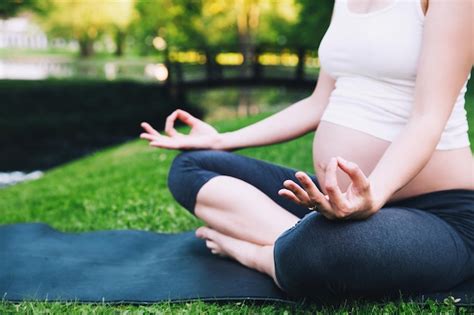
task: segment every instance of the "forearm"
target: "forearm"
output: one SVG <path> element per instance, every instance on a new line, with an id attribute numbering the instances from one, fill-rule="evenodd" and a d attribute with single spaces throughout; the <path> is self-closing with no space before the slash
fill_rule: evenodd
<path id="1" fill-rule="evenodd" d="M 224 133 L 220 135 L 215 145 L 215 149 L 226 150 L 239 149 L 237 148 L 260 146 L 283 142 L 296 138 L 316 129 L 318 125 L 326 104 L 318 103 L 314 97 L 310 96 L 301 100 L 282 110 L 262 120 L 238 130 Z"/>
<path id="2" fill-rule="evenodd" d="M 406 126 L 398 138 L 393 141 L 369 176 L 370 184 L 373 190 L 373 196 L 376 198 L 375 203 L 378 208 L 382 207 L 396 191 L 400 189 L 419 173 L 429 160 L 439 140 L 439 136 L 440 132 L 435 131 L 441 127 L 435 125 L 432 119 L 427 117 L 419 119 L 412 119 Z"/>
<path id="3" fill-rule="evenodd" d="M 472 53 L 472 5 L 467 1 L 432 1 L 424 26 L 422 48 L 417 68 L 414 96 L 414 107 L 408 123 L 399 136 L 389 147 L 369 177 L 376 198 L 382 203 L 390 198 L 392 194 L 404 186 L 419 173 L 429 160 L 433 153 L 455 105 L 460 92 L 472 67 L 471 59 Z"/>

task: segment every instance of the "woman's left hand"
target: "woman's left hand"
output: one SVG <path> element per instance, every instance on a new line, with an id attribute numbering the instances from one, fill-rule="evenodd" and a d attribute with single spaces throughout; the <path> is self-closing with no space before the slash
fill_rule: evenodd
<path id="1" fill-rule="evenodd" d="M 357 164 L 338 157 L 339 158 L 332 158 L 326 168 L 325 181 L 324 187 L 328 195 L 324 195 L 306 173 L 299 171 L 295 175 L 301 183 L 303 187 L 291 180 L 286 180 L 283 184 L 285 188 L 278 191 L 278 194 L 289 199 L 300 205 L 310 208 L 316 206 L 316 210 L 329 219 L 364 219 L 370 216 L 379 210 L 381 206 L 375 197 L 369 180 Z M 344 194 L 340 189 L 337 182 L 336 172 L 338 167 L 342 169 L 350 178 L 351 182 Z"/>

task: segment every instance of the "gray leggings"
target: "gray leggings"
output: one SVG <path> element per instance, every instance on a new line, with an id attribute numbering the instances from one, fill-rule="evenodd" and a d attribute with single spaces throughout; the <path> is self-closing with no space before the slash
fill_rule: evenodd
<path id="1" fill-rule="evenodd" d="M 197 192 L 211 178 L 221 175 L 236 177 L 256 187 L 278 204 L 301 219 L 294 226 L 283 232 L 275 242 L 274 251 L 275 270 L 278 282 L 288 294 L 296 296 L 317 297 L 321 295 L 374 296 L 396 294 L 400 291 L 411 293 L 447 290 L 474 275 L 474 190 L 456 189 L 433 192 L 386 204 L 382 209 L 366 220 L 352 221 L 345 220 L 334 221 L 285 199 L 277 194 L 286 178 L 298 182 L 294 175 L 297 170 L 230 152 L 211 150 L 182 151 L 173 161 L 168 178 L 168 186 L 176 200 L 193 214 Z M 319 186 L 315 176 L 310 175 L 314 182 Z"/>

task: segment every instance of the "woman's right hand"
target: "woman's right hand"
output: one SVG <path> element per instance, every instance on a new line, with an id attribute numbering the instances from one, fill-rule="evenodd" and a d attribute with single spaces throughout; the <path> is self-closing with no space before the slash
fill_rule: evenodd
<path id="1" fill-rule="evenodd" d="M 219 139 L 220 135 L 215 128 L 201 120 L 193 116 L 189 113 L 181 109 L 177 109 L 171 114 L 166 119 L 165 131 L 166 135 L 161 134 L 146 122 L 141 123 L 141 127 L 146 131 L 140 135 L 140 138 L 150 141 L 149 144 L 151 146 L 169 149 L 215 149 Z M 175 121 L 178 119 L 192 128 L 189 134 L 183 134 L 177 131 L 174 127 Z"/>

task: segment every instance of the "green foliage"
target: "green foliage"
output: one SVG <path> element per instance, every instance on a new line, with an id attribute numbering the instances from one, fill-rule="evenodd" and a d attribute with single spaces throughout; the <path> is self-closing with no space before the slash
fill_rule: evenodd
<path id="1" fill-rule="evenodd" d="M 317 47 L 328 26 L 333 4 L 328 1 L 294 0 L 271 1 L 267 0 L 162 0 L 153 1 L 139 0 L 136 4 L 137 17 L 133 25 L 133 32 L 139 46 L 143 46 L 142 52 L 147 53 L 154 52 L 151 42 L 153 38 L 158 35 L 165 38 L 169 46 L 185 48 L 207 46 L 235 46 L 244 43 L 250 45 L 263 44 Z"/>
<path id="2" fill-rule="evenodd" d="M 168 46 L 182 49 L 209 46 L 232 46 L 237 47 L 239 40 L 242 36 L 249 36 L 253 44 L 261 43 L 282 44 L 286 43 L 292 25 L 296 24 L 297 16 L 297 7 L 293 0 L 271 1 L 265 0 L 159 0 L 154 1 L 138 0 L 135 6 L 137 14 L 132 26 L 132 32 L 136 40 L 135 44 L 141 47 L 141 53 L 155 53 L 151 40 L 156 36 L 162 36 L 167 42 Z"/>
<path id="3" fill-rule="evenodd" d="M 33 11 L 40 14 L 45 12 L 49 7 L 49 0 L 4 0 L 0 2 L 0 19 L 4 19 L 15 16 L 22 12 L 22 11 L 27 10 Z"/>
<path id="4" fill-rule="evenodd" d="M 48 171 L 43 178 L 36 181 L 23 183 L 0 191 L 0 224 L 23 222 L 45 222 L 62 231 L 70 231 L 74 232 L 107 229 L 140 229 L 161 232 L 177 232 L 193 229 L 203 224 L 174 201 L 166 186 L 167 174 L 171 162 L 177 151 L 149 148 L 143 140 L 131 142 L 93 154 L 88 157 Z M 142 306 L 124 305 L 34 302 L 12 303 L 0 302 L 0 313 L 44 314 L 51 313 L 83 314 L 88 313 L 100 314 L 159 313 L 202 314 L 288 314 L 293 313 L 340 314 L 455 314 L 468 314 L 473 311 L 463 307 L 456 308 L 454 301 L 449 299 L 443 303 L 436 303 L 429 301 L 423 304 L 416 304 L 409 301 L 389 301 L 379 304 L 360 301 L 344 303 L 338 306 L 319 307 L 311 304 L 293 306 L 273 304 L 261 305 L 249 302 L 215 303 L 192 302 L 179 304 L 163 303 Z M 237 153 L 308 171 L 312 170 L 311 149 L 312 135 L 309 134 L 294 141 L 258 148 L 249 148 L 237 151 Z M 213 123 L 219 131 L 228 131 L 243 127 L 269 115 L 263 114 L 255 117 Z M 184 128 L 181 132 L 187 132 L 189 128 Z"/>
<path id="5" fill-rule="evenodd" d="M 50 36 L 75 39 L 79 42 L 81 56 L 89 56 L 93 54 L 94 42 L 107 37 L 114 40 L 118 55 L 122 54 L 126 43 L 142 54 L 155 54 L 156 51 L 152 44 L 154 37 L 159 36 L 165 39 L 168 46 L 180 49 L 196 48 L 207 46 L 253 47 L 258 44 L 301 46 L 317 46 L 329 23 L 329 18 L 332 11 L 332 2 L 326 1 L 296 0 L 156 0 L 91 1 L 87 0 L 66 1 L 60 0 L 48 0 L 44 2 L 37 0 L 9 0 L 0 3 L 0 15 L 10 16 L 16 14 L 21 9 L 36 9 L 41 7 L 43 14 L 40 19 Z"/>
<path id="6" fill-rule="evenodd" d="M 65 38 L 75 39 L 79 42 L 82 56 L 88 56 L 93 54 L 93 42 L 105 34 L 110 33 L 114 35 L 120 34 L 124 34 L 130 23 L 132 18 L 133 8 L 133 0 L 109 1 L 100 1 L 78 0 L 73 1 L 53 0 L 49 0 L 51 4 L 49 9 L 41 20 L 51 36 L 59 36 Z"/>
<path id="7" fill-rule="evenodd" d="M 201 33 L 198 26 L 202 5 L 200 0 L 159 0 L 153 1 L 141 0 L 137 0 L 135 7 L 136 15 L 131 27 L 131 32 L 135 39 L 135 43 L 140 49 L 142 53 L 147 54 L 155 52 L 152 42 L 154 37 L 160 36 L 166 39 L 168 46 L 183 47 L 191 47 L 202 46 L 206 35 Z"/>
<path id="8" fill-rule="evenodd" d="M 204 2 L 202 17 L 203 30 L 216 29 L 221 29 L 224 31 L 212 33 L 208 40 L 209 44 L 214 45 L 236 45 L 238 42 L 247 41 L 247 44 L 255 45 L 261 43 L 276 44 L 285 42 L 287 33 L 282 31 L 289 28 L 296 22 L 297 16 L 296 6 L 293 0 L 282 0 L 278 1 L 262 0 L 228 0 L 214 1 L 210 0 Z"/>
<path id="9" fill-rule="evenodd" d="M 300 6 L 298 21 L 295 26 L 291 30 L 292 35 L 288 43 L 290 45 L 310 47 L 317 48 L 325 33 L 329 25 L 333 8 L 334 2 L 333 1 L 296 0 Z"/>

